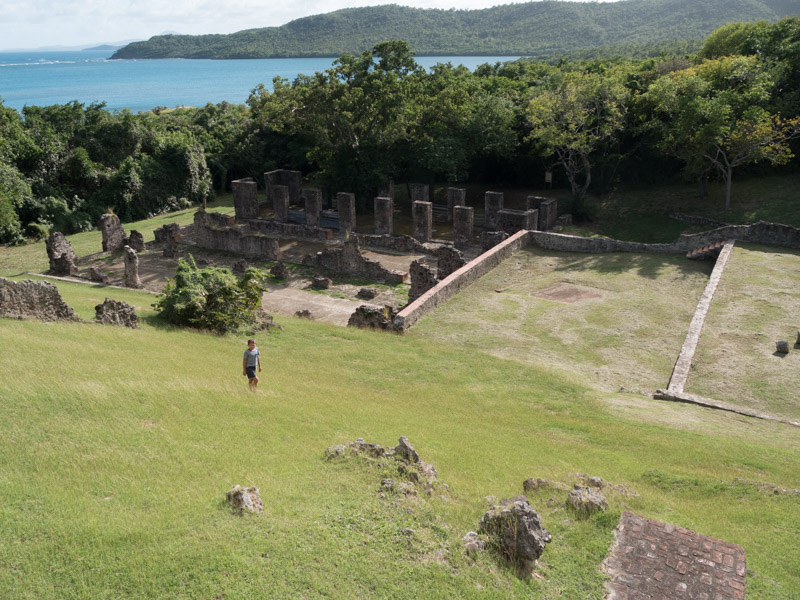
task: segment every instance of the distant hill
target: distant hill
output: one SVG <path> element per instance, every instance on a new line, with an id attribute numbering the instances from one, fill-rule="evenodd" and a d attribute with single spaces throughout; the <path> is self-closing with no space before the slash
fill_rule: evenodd
<path id="1" fill-rule="evenodd" d="M 191 58 L 238 59 L 283 57 L 336 56 L 363 51 L 382 41 L 400 39 L 407 41 L 418 55 L 520 55 L 542 57 L 574 53 L 601 46 L 611 51 L 616 48 L 650 48 L 657 54 L 666 44 L 681 40 L 701 40 L 716 28 L 731 22 L 765 20 L 773 22 L 785 16 L 797 16 L 800 4 L 795 0 L 629 0 L 606 3 L 543 0 L 536 2 L 506 5 L 480 10 L 417 9 L 393 5 L 347 9 L 298 19 L 281 26 L 246 30 L 226 35 L 159 35 L 147 41 L 131 43 L 113 54 L 114 59 L 153 58 Z"/>

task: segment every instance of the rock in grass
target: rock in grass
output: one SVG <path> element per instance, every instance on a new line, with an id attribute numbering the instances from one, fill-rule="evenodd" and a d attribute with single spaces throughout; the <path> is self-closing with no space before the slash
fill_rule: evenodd
<path id="1" fill-rule="evenodd" d="M 420 461 L 419 456 L 410 443 L 406 436 L 402 436 L 398 439 L 399 443 L 395 449 L 395 454 L 411 463 L 417 463 Z"/>
<path id="2" fill-rule="evenodd" d="M 377 295 L 377 290 L 372 288 L 361 288 L 356 295 L 357 298 L 365 300 L 369 300 L 374 299 Z"/>
<path id="3" fill-rule="evenodd" d="M 226 500 L 231 505 L 234 510 L 241 512 L 259 513 L 263 512 L 263 505 L 258 488 L 254 487 L 245 488 L 239 485 L 237 485 L 226 493 Z"/>
<path id="4" fill-rule="evenodd" d="M 96 316 L 96 321 L 101 324 L 109 325 L 122 326 L 132 328 L 138 328 L 138 318 L 135 311 L 135 307 L 123 301 L 116 301 L 106 297 L 104 302 L 95 306 Z"/>
<path id="5" fill-rule="evenodd" d="M 567 486 L 560 482 L 542 478 L 529 478 L 523 482 L 523 491 L 528 492 L 544 489 L 566 490 Z"/>
<path id="6" fill-rule="evenodd" d="M 789 352 L 789 346 L 788 341 L 784 340 L 778 340 L 780 341 L 776 341 L 776 351 L 779 353 L 784 353 L 784 354 Z"/>
<path id="7" fill-rule="evenodd" d="M 270 269 L 270 275 L 277 279 L 284 279 L 288 278 L 289 274 L 288 270 L 285 264 L 279 261 Z"/>
<path id="8" fill-rule="evenodd" d="M 580 515 L 587 516 L 597 512 L 601 512 L 608 509 L 608 503 L 603 495 L 591 488 L 579 487 L 570 491 L 567 500 L 567 505 L 577 511 Z"/>
<path id="9" fill-rule="evenodd" d="M 493 546 L 508 560 L 517 567 L 521 575 L 528 576 L 547 545 L 552 539 L 548 531 L 544 528 L 540 517 L 523 495 L 501 502 L 500 506 L 493 506 L 481 519 L 479 530 L 487 535 L 489 544 Z"/>

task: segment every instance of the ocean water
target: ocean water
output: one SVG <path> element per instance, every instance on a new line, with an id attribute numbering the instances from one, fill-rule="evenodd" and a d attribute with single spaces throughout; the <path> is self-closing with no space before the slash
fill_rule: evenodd
<path id="1" fill-rule="evenodd" d="M 105 102 L 109 110 L 129 109 L 135 112 L 149 110 L 157 106 L 202 106 L 209 102 L 244 103 L 253 88 L 262 83 L 271 89 L 273 77 L 278 76 L 292 80 L 299 74 L 309 74 L 329 68 L 334 60 L 329 58 L 260 59 L 256 60 L 194 60 L 172 59 L 146 60 L 108 60 L 109 51 L 29 52 L 0 53 L 0 98 L 5 106 L 20 109 L 27 105 L 43 106 L 66 103 L 75 100 L 84 103 Z M 471 70 L 481 64 L 515 60 L 517 56 L 485 57 L 446 56 L 442 57 L 417 57 L 417 62 L 425 68 L 441 63 L 462 64 Z"/>

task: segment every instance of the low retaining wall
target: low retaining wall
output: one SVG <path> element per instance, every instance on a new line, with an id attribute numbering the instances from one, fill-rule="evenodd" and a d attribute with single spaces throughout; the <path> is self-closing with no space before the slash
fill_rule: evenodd
<path id="1" fill-rule="evenodd" d="M 281 256 L 278 240 L 255 232 L 244 225 L 236 226 L 214 226 L 211 221 L 216 219 L 209 217 L 209 213 L 198 211 L 195 215 L 194 222 L 195 239 L 198 246 L 216 250 L 222 250 L 253 257 L 258 257 L 276 261 Z"/>
<path id="2" fill-rule="evenodd" d="M 682 393 L 686 382 L 705 318 L 735 243 L 730 240 L 723 248 L 716 262 L 705 289 L 701 297 L 690 325 L 682 348 L 673 370 L 668 387 L 668 392 Z"/>
<path id="3" fill-rule="evenodd" d="M 535 245 L 548 250 L 575 252 L 592 253 L 626 252 L 667 254 L 680 252 L 674 244 L 651 244 L 623 241 L 606 238 L 592 238 L 539 231 L 530 231 L 530 242 Z"/>
<path id="4" fill-rule="evenodd" d="M 310 240 L 315 241 L 325 241 L 333 239 L 333 231 L 327 228 L 289 223 L 285 223 L 267 219 L 253 219 L 248 222 L 248 226 L 253 230 L 259 233 L 284 237 Z"/>
<path id="5" fill-rule="evenodd" d="M 409 235 L 365 234 L 358 233 L 352 235 L 358 239 L 360 247 L 382 249 L 400 252 L 427 252 L 425 246 Z"/>
<path id="6" fill-rule="evenodd" d="M 394 320 L 394 327 L 398 330 L 403 331 L 409 328 L 423 316 L 427 314 L 482 276 L 529 243 L 529 235 L 535 232 L 525 231 L 520 231 L 476 258 L 444 279 L 398 313 Z"/>

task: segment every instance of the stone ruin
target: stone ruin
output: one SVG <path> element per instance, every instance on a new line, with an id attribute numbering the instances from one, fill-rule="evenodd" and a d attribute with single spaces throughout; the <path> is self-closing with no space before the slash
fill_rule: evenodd
<path id="1" fill-rule="evenodd" d="M 95 320 L 99 323 L 106 325 L 112 325 L 133 328 L 138 328 L 138 319 L 134 307 L 122 301 L 117 301 L 109 298 L 105 298 L 104 302 L 95 306 L 96 315 Z"/>
<path id="2" fill-rule="evenodd" d="M 91 281 L 103 284 L 109 284 L 109 276 L 96 266 L 92 266 L 89 270 L 89 277 Z"/>
<path id="3" fill-rule="evenodd" d="M 233 510 L 239 513 L 247 512 L 250 513 L 263 513 L 263 504 L 258 487 L 249 487 L 247 488 L 237 485 L 226 493 L 226 502 L 231 506 Z"/>
<path id="4" fill-rule="evenodd" d="M 430 289 L 434 287 L 438 284 L 439 280 L 433 270 L 433 269 L 418 260 L 416 260 L 411 263 L 409 270 L 409 274 L 411 282 L 411 286 L 409 292 L 409 305 Z"/>
<path id="5" fill-rule="evenodd" d="M 363 329 L 369 329 L 391 331 L 395 330 L 393 322 L 396 311 L 390 306 L 379 307 L 368 305 L 360 305 L 353 313 L 350 317 L 348 323 L 348 327 L 355 327 Z"/>
<path id="6" fill-rule="evenodd" d="M 538 196 L 528 196 L 526 200 L 527 211 L 538 210 L 538 226 L 535 228 L 542 231 L 549 231 L 555 226 L 558 216 L 557 200 Z"/>
<path id="7" fill-rule="evenodd" d="M 163 256 L 167 258 L 177 258 L 179 255 L 177 246 L 177 242 L 181 240 L 180 225 L 177 223 L 169 223 L 154 231 L 155 242 L 162 245 L 163 249 Z"/>
<path id="8" fill-rule="evenodd" d="M 289 277 L 289 271 L 284 262 L 278 261 L 270 270 L 270 275 L 278 279 L 285 279 Z"/>
<path id="9" fill-rule="evenodd" d="M 479 524 L 479 531 L 487 536 L 487 546 L 494 548 L 497 552 L 517 568 L 520 575 L 524 577 L 529 576 L 548 543 L 552 541 L 550 533 L 543 527 L 541 518 L 531 505 L 525 496 L 521 495 L 513 498 L 502 500 L 485 513 Z"/>
<path id="10" fill-rule="evenodd" d="M 231 184 L 233 194 L 235 213 L 235 219 L 236 223 L 245 223 L 250 220 L 258 217 L 259 208 L 257 186 L 256 180 L 250 177 L 232 181 Z"/>
<path id="11" fill-rule="evenodd" d="M 122 249 L 126 242 L 126 237 L 119 218 L 117 215 L 106 213 L 101 216 L 99 224 L 102 234 L 102 250 L 105 252 L 114 252 Z"/>
<path id="12" fill-rule="evenodd" d="M 77 257 L 69 242 L 61 232 L 54 232 L 46 239 L 46 248 L 49 260 L 50 272 L 57 275 L 73 276 L 78 275 L 78 269 L 76 265 Z"/>
<path id="13" fill-rule="evenodd" d="M 437 276 L 440 281 L 445 278 L 462 267 L 466 264 L 463 254 L 459 250 L 449 246 L 441 246 L 435 250 L 433 254 L 438 259 L 437 266 Z"/>
<path id="14" fill-rule="evenodd" d="M 53 284 L 45 281 L 22 280 L 18 282 L 0 277 L 0 317 L 19 319 L 33 318 L 45 321 L 69 321 L 80 320 L 74 315 L 74 310 L 65 303 L 61 297 L 57 287 Z"/>
<path id="15" fill-rule="evenodd" d="M 336 205 L 339 217 L 339 225 L 340 231 L 345 232 L 345 235 L 355 230 L 356 224 L 355 196 L 353 193 L 339 192 L 336 198 Z"/>
<path id="16" fill-rule="evenodd" d="M 384 268 L 379 262 L 365 258 L 361 254 L 358 241 L 355 237 L 345 241 L 342 248 L 333 248 L 324 250 L 315 254 L 309 254 L 303 260 L 304 265 L 328 270 L 335 273 L 351 275 L 377 281 L 384 281 L 391 284 L 403 283 L 406 279 L 405 273 Z"/>
<path id="17" fill-rule="evenodd" d="M 145 249 L 145 244 L 143 235 L 139 232 L 133 229 L 126 241 L 129 246 L 138 252 L 143 252 Z"/>
<path id="18" fill-rule="evenodd" d="M 448 222 L 454 222 L 454 217 L 455 207 L 466 207 L 466 190 L 462 188 L 449 187 L 446 192 L 447 206 L 447 218 Z"/>
<path id="19" fill-rule="evenodd" d="M 394 202 L 391 197 L 376 197 L 374 200 L 374 232 L 378 235 L 392 235 L 393 231 L 393 222 Z"/>
<path id="20" fill-rule="evenodd" d="M 144 287 L 139 278 L 138 269 L 138 257 L 136 251 L 129 246 L 124 246 L 123 250 L 124 254 L 125 274 L 125 286 L 136 289 Z"/>
<path id="21" fill-rule="evenodd" d="M 425 201 L 414 201 L 412 205 L 413 237 L 420 242 L 423 243 L 430 241 L 432 237 L 432 203 Z"/>
<path id="22" fill-rule="evenodd" d="M 430 497 L 437 493 L 444 498 L 449 492 L 449 487 L 438 479 L 438 473 L 434 466 L 422 460 L 405 435 L 401 436 L 396 447 L 383 447 L 374 443 L 367 443 L 361 437 L 350 443 L 331 446 L 325 450 L 325 459 L 329 461 L 356 457 L 373 464 L 385 472 L 389 470 L 392 477 L 382 478 L 379 493 L 381 497 L 397 494 L 407 497 L 417 497 L 421 491 Z"/>
<path id="23" fill-rule="evenodd" d="M 286 196 L 287 206 L 300 204 L 302 173 L 298 171 L 283 169 L 268 172 L 264 174 L 267 199 L 267 204 L 276 209 L 275 198 L 276 185 L 286 188 Z"/>
<path id="24" fill-rule="evenodd" d="M 474 237 L 474 209 L 471 207 L 456 205 L 453 209 L 454 241 L 455 247 L 461 249 L 465 248 L 471 245 Z"/>

